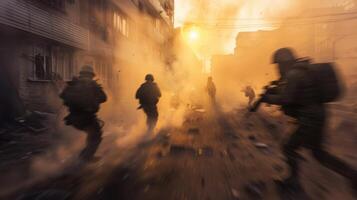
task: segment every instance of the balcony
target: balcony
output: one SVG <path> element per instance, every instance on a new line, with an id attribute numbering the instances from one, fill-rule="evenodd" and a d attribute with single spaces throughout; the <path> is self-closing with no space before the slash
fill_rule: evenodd
<path id="1" fill-rule="evenodd" d="M 82 49 L 88 49 L 89 34 L 89 30 L 85 29 L 80 26 L 73 23 L 69 20 L 57 13 L 41 9 L 33 5 L 29 2 L 24 0 L 0 0 L 0 24 L 2 24 L 18 29 L 62 43 L 71 46 Z"/>

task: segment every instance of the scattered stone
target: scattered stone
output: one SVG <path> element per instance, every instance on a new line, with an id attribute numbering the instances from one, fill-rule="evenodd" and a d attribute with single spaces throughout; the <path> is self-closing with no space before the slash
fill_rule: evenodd
<path id="1" fill-rule="evenodd" d="M 250 197 L 252 198 L 250 199 L 262 199 L 263 197 L 263 193 L 266 189 L 266 187 L 265 183 L 261 181 L 256 181 L 258 182 L 253 182 L 245 186 L 245 190 Z"/>
<path id="2" fill-rule="evenodd" d="M 256 141 L 256 137 L 253 135 L 251 135 L 247 138 L 252 141 Z"/>
<path id="3" fill-rule="evenodd" d="M 191 128 L 189 129 L 188 130 L 188 134 L 194 135 L 198 135 L 200 132 L 199 128 Z"/>
<path id="4" fill-rule="evenodd" d="M 232 194 L 235 200 L 239 200 L 240 199 L 240 195 L 239 191 L 233 188 L 231 189 L 232 193 Z"/>
<path id="5" fill-rule="evenodd" d="M 205 148 L 200 148 L 199 151 L 199 153 L 197 154 L 209 157 L 212 157 L 214 153 L 213 148 L 211 147 L 203 147 Z"/>
<path id="6" fill-rule="evenodd" d="M 265 149 L 270 147 L 266 144 L 257 142 L 258 143 L 253 144 L 256 146 L 254 147 L 261 148 Z"/>
<path id="7" fill-rule="evenodd" d="M 196 154 L 196 152 L 194 148 L 180 145 L 172 145 L 170 148 L 170 154 L 176 156 L 177 156 L 185 154 L 192 155 L 190 156 L 195 156 Z"/>
<path id="8" fill-rule="evenodd" d="M 260 149 L 261 151 L 262 152 L 267 155 L 270 155 L 272 153 L 268 145 L 263 143 L 258 143 L 260 142 L 254 144 L 256 148 Z"/>

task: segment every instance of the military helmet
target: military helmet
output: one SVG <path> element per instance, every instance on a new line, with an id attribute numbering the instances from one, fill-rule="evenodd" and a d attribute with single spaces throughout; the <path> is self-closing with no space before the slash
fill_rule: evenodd
<path id="1" fill-rule="evenodd" d="M 296 60 L 296 57 L 294 52 L 293 49 L 289 48 L 281 48 L 274 52 L 272 62 L 274 64 L 280 63 L 284 63 L 294 61 Z"/>
<path id="2" fill-rule="evenodd" d="M 88 65 L 85 65 L 81 68 L 80 73 L 81 74 L 89 74 L 95 76 L 94 70 L 92 66 Z"/>
<path id="3" fill-rule="evenodd" d="M 154 81 L 154 76 L 152 74 L 148 74 L 145 76 L 145 80 L 148 81 Z"/>

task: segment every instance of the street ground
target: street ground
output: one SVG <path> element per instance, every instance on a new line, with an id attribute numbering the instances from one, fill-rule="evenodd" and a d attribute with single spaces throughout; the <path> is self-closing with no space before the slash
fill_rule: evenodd
<path id="1" fill-rule="evenodd" d="M 293 128 L 292 122 L 270 110 L 248 115 L 245 109 L 239 109 L 224 114 L 218 107 L 211 110 L 196 109 L 187 111 L 186 120 L 181 127 L 169 127 L 158 131 L 157 135 L 152 142 L 139 144 L 132 148 L 118 151 L 113 146 L 98 152 L 99 160 L 85 165 L 77 165 L 66 167 L 56 174 L 36 181 L 26 181 L 31 177 L 27 170 L 32 158 L 46 150 L 50 145 L 51 141 L 45 133 L 39 134 L 29 134 L 23 127 L 10 131 L 15 134 L 1 146 L 1 174 L 2 178 L 1 185 L 1 199 L 63 199 L 67 198 L 83 200 L 162 200 L 221 200 L 280 199 L 279 194 L 273 180 L 285 178 L 287 171 L 280 150 L 280 146 Z M 348 183 L 343 178 L 319 165 L 310 155 L 308 151 L 302 151 L 303 163 L 302 171 L 303 183 L 307 196 L 299 195 L 295 199 L 314 199 L 318 200 L 342 199 L 346 200 L 353 199 Z M 326 145 L 330 151 L 357 167 L 356 143 L 357 139 L 355 122 L 356 116 L 354 112 L 335 111 L 329 125 L 329 141 Z M 110 146 L 112 138 L 108 136 L 103 140 L 102 146 Z M 12 189 L 14 185 L 20 186 Z"/>

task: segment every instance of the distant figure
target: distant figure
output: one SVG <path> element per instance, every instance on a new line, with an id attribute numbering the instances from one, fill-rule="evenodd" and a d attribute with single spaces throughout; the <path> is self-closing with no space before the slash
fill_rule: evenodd
<path id="1" fill-rule="evenodd" d="M 250 86 L 246 86 L 243 91 L 246 97 L 248 97 L 249 101 L 248 99 L 248 107 L 251 107 L 254 100 L 255 100 L 255 95 L 256 97 L 254 89 Z"/>
<path id="2" fill-rule="evenodd" d="M 158 120 L 158 115 L 157 104 L 159 101 L 160 96 L 161 98 L 161 92 L 158 86 L 154 81 L 154 79 L 153 75 L 149 74 L 145 77 L 146 82 L 142 84 L 139 88 L 136 93 L 136 97 L 139 101 L 140 105 L 138 109 L 143 109 L 147 117 L 147 121 L 148 131 L 151 132 L 155 127 Z"/>
<path id="3" fill-rule="evenodd" d="M 102 139 L 102 125 L 96 115 L 100 108 L 100 104 L 106 102 L 107 97 L 102 88 L 94 79 L 95 75 L 93 68 L 90 66 L 83 66 L 80 72 L 79 77 L 75 77 L 68 84 L 60 95 L 64 102 L 64 105 L 68 107 L 70 114 L 64 118 L 66 125 L 71 125 L 78 129 L 83 131 L 87 133 L 87 137 L 86 146 L 80 154 L 80 158 L 84 161 L 89 161 L 93 158 L 96 151 L 97 150 Z"/>
<path id="4" fill-rule="evenodd" d="M 208 77 L 206 88 L 206 89 L 211 101 L 211 103 L 215 103 L 216 101 L 216 87 L 213 81 L 212 77 Z"/>
<path id="5" fill-rule="evenodd" d="M 357 171 L 349 165 L 326 151 L 323 145 L 325 141 L 326 137 L 324 130 L 326 126 L 326 121 L 327 115 L 325 103 L 333 101 L 339 96 L 340 92 L 338 80 L 333 70 L 332 65 L 328 63 L 312 64 L 307 60 L 297 59 L 291 49 L 287 48 L 283 48 L 276 51 L 273 57 L 273 63 L 278 65 L 280 76 L 278 93 L 274 94 L 267 94 L 262 96 L 264 102 L 271 104 L 282 106 L 284 113 L 296 119 L 298 123 L 298 127 L 284 146 L 283 151 L 290 169 L 290 176 L 284 182 L 277 182 L 282 186 L 294 186 L 291 188 L 301 188 L 299 178 L 300 167 L 298 150 L 304 147 L 310 149 L 314 158 L 324 166 L 345 177 L 349 180 L 354 190 L 357 191 Z"/>

